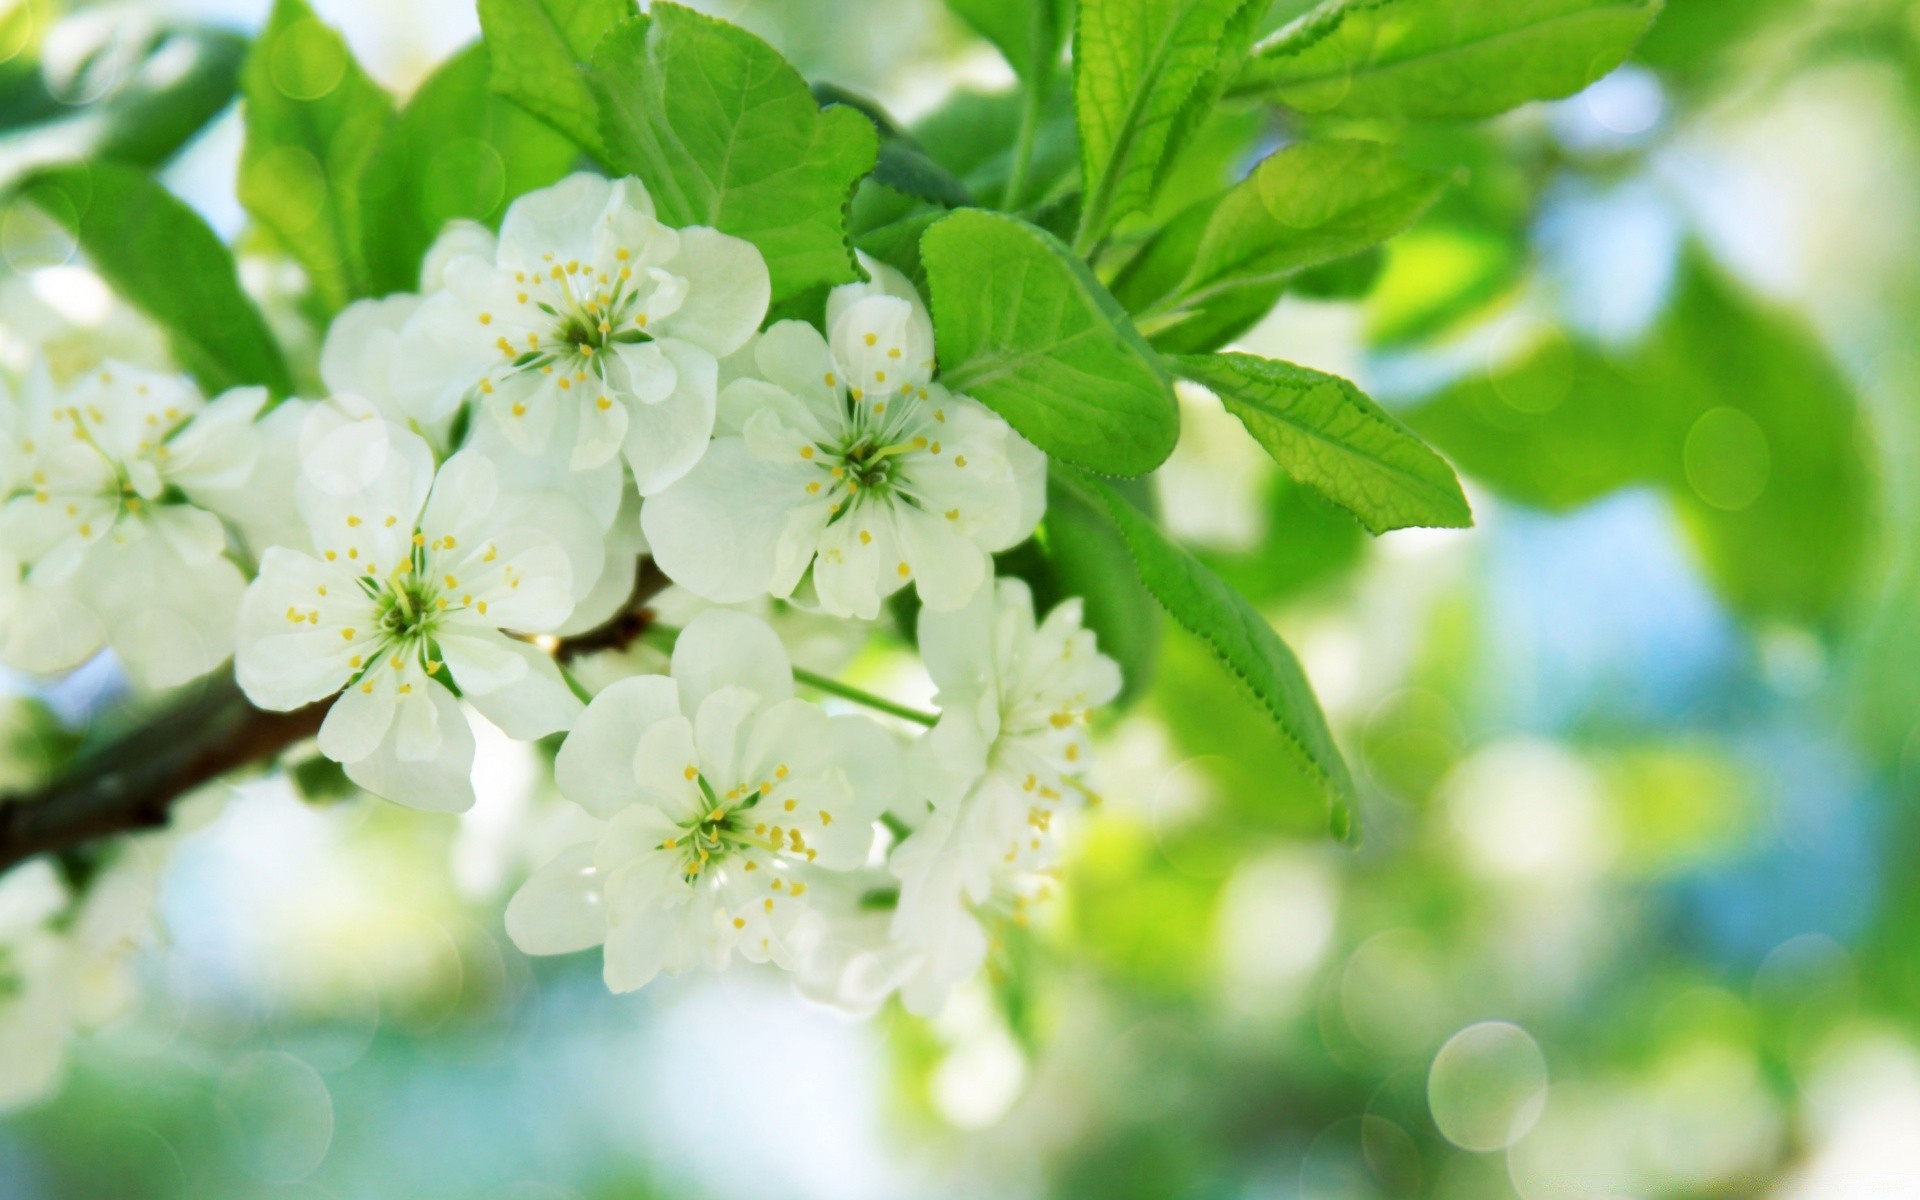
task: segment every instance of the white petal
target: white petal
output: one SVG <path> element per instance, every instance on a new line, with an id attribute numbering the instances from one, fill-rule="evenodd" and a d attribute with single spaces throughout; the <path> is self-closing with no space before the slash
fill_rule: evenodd
<path id="1" fill-rule="evenodd" d="M 831 615 L 871 620 L 877 618 L 882 597 L 897 589 L 902 581 L 890 567 L 883 582 L 882 557 L 882 535 L 891 543 L 890 522 L 866 519 L 863 505 L 827 527 L 821 535 L 818 555 L 814 564 L 813 580 L 822 610 Z"/>
<path id="2" fill-rule="evenodd" d="M 52 674 L 68 671 L 95 655 L 106 642 L 105 628 L 67 587 L 42 587 L 23 581 L 10 591 L 0 590 L 0 659 L 13 669 L 39 674 Z M 0 570 L 12 570 L 0 555 Z"/>
<path id="3" fill-rule="evenodd" d="M 348 777 L 367 790 L 402 805 L 432 812 L 461 812 L 471 807 L 475 799 L 471 779 L 475 739 L 459 704 L 445 688 L 430 684 L 424 689 L 435 708 L 435 722 L 439 740 L 436 756 L 427 761 L 402 761 L 395 752 L 394 738 L 386 739 L 364 758 L 343 764 Z"/>
<path id="4" fill-rule="evenodd" d="M 491 264 L 497 255 L 497 240 L 489 229 L 475 221 L 458 219 L 447 223 L 428 251 L 423 261 L 419 285 L 422 292 L 435 292 L 443 287 L 448 266 L 457 258 L 472 256 Z"/>
<path id="5" fill-rule="evenodd" d="M 641 523 L 658 565 L 675 582 L 706 599 L 721 603 L 734 603 L 765 595 L 773 571 L 775 551 L 790 509 L 804 496 L 807 467 L 780 468 L 757 460 L 737 437 L 714 440 L 706 454 L 687 475 L 642 506 Z"/>
<path id="6" fill-rule="evenodd" d="M 499 495 L 497 470 L 491 460 L 473 450 L 462 450 L 443 463 L 435 476 L 428 499 L 420 517 L 419 528 L 429 539 L 436 540 L 449 533 L 466 542 L 478 540 L 479 533 L 488 527 Z"/>
<path id="7" fill-rule="evenodd" d="M 398 698 L 396 683 L 384 678 L 385 668 L 376 663 L 364 682 L 346 689 L 330 708 L 318 734 L 319 748 L 327 757 L 344 764 L 367 758 L 387 738 L 394 722 Z"/>
<path id="8" fill-rule="evenodd" d="M 702 931 L 697 924 L 703 911 L 693 902 L 684 883 L 663 863 L 648 860 L 625 868 L 608 880 L 608 930 L 605 950 L 604 981 L 610 990 L 619 994 L 644 986 L 663 970 L 683 965 L 696 953 Z"/>
<path id="9" fill-rule="evenodd" d="M 561 852 L 557 857 L 533 873 L 513 896 L 505 912 L 505 931 L 523 953 L 543 955 L 571 953 L 601 944 L 606 938 L 607 927 L 601 878 L 594 864 L 594 844 L 580 843 Z"/>
<path id="10" fill-rule="evenodd" d="M 827 328 L 832 329 L 847 309 L 863 300 L 877 296 L 891 296 L 906 302 L 915 310 L 915 321 L 923 322 L 930 328 L 931 322 L 925 304 L 910 280 L 903 273 L 863 252 L 857 252 L 859 265 L 870 275 L 868 281 L 850 283 L 834 288 L 829 294 L 825 316 Z"/>
<path id="11" fill-rule="evenodd" d="M 748 782 L 742 771 L 742 753 L 749 724 L 763 706 L 762 697 L 737 685 L 717 689 L 702 700 L 696 712 L 694 730 L 697 762 L 711 784 L 719 788 L 729 788 L 738 783 Z"/>
<path id="12" fill-rule="evenodd" d="M 421 307 L 422 296 L 401 292 L 384 298 L 357 300 L 335 316 L 328 327 L 319 362 L 320 378 L 330 393 L 361 396 L 378 406 L 386 399 L 391 385 L 390 367 L 401 332 Z M 396 414 L 387 414 L 392 419 L 405 419 Z"/>
<path id="13" fill-rule="evenodd" d="M 167 444 L 167 456 L 163 464 L 165 479 L 196 499 L 203 494 L 229 491 L 241 485 L 252 471 L 263 445 L 254 421 L 268 398 L 264 387 L 235 388 L 216 398 L 196 415 Z"/>
<path id="14" fill-rule="evenodd" d="M 234 651 L 235 618 L 247 582 L 234 564 L 222 557 L 188 567 L 168 553 L 145 558 L 160 574 L 142 576 L 134 563 L 121 564 L 130 571 L 110 587 L 94 583 L 92 603 L 106 630 L 108 640 L 136 685 L 154 690 L 174 687 L 211 672 Z"/>
<path id="15" fill-rule="evenodd" d="M 754 349 L 755 361 L 765 378 L 798 399 L 821 419 L 834 420 L 844 399 L 845 382 L 823 335 L 803 321 L 781 321 L 772 326 L 756 341 Z"/>
<path id="16" fill-rule="evenodd" d="M 503 639 L 508 651 L 525 661 L 526 673 L 518 681 L 494 691 L 465 691 L 469 703 L 490 721 L 513 738 L 531 741 L 568 729 L 583 711 L 583 705 L 567 685 L 553 659 L 538 647 L 516 639 Z"/>
<path id="17" fill-rule="evenodd" d="M 903 503 L 894 508 L 897 541 L 924 604 L 929 610 L 950 611 L 965 605 L 992 575 L 992 562 L 981 548 L 955 531 L 944 517 Z"/>
<path id="18" fill-rule="evenodd" d="M 709 353 L 691 344 L 668 338 L 654 344 L 676 370 L 674 391 L 656 403 L 629 405 L 624 447 L 637 486 L 643 496 L 654 495 L 684 476 L 707 450 L 714 427 L 717 401 L 717 364 Z"/>
<path id="19" fill-rule="evenodd" d="M 678 637 L 672 656 L 672 675 L 679 686 L 683 711 L 697 711 L 708 696 L 729 685 L 747 689 L 768 705 L 793 696 L 791 666 L 777 634 L 762 620 L 734 610 L 712 608 L 693 619 Z"/>
<path id="20" fill-rule="evenodd" d="M 742 347 L 763 322 L 770 298 L 770 281 L 765 260 L 753 244 L 702 226 L 680 230 L 680 254 L 670 267 L 691 282 L 689 293 L 676 314 L 668 321 L 667 334 L 693 343 L 719 358 L 728 355 Z"/>
<path id="21" fill-rule="evenodd" d="M 577 718 L 555 761 L 555 780 L 563 795 L 599 818 L 611 818 L 635 799 L 637 786 L 634 770 L 635 751 L 646 730 L 661 720 L 681 715 L 679 689 L 673 680 L 662 676 L 639 676 L 618 681 L 600 692 Z"/>
<path id="22" fill-rule="evenodd" d="M 562 265 L 570 260 L 590 260 L 594 254 L 594 231 L 613 194 L 613 185 L 603 177 L 581 171 L 552 185 L 523 195 L 511 204 L 500 226 L 499 265 L 534 270 L 546 267 L 548 253 Z"/>
<path id="23" fill-rule="evenodd" d="M 684 717 L 674 716 L 652 723 L 641 736 L 632 757 L 630 772 L 642 790 L 641 798 L 677 823 L 689 822 L 703 810 L 702 794 L 698 785 L 699 763 L 692 723 Z"/>
<path id="24" fill-rule="evenodd" d="M 877 395 L 898 390 L 904 385 L 923 386 L 931 379 L 933 345 L 930 326 L 923 324 L 923 316 L 907 301 L 884 295 L 865 298 L 849 306 L 832 321 L 829 340 L 835 359 L 847 376 L 845 384 Z"/>
<path id="25" fill-rule="evenodd" d="M 924 664 L 939 693 L 943 707 L 972 700 L 991 686 L 994 670 L 994 631 L 1001 608 L 1024 601 L 1031 612 L 1030 594 L 1019 580 L 998 580 L 995 587 L 980 588 L 960 609 L 949 611 L 923 609 L 918 619 L 917 640 Z"/>
<path id="26" fill-rule="evenodd" d="M 627 438 L 630 423 L 629 408 L 638 404 L 634 400 L 613 394 L 597 396 L 591 403 L 580 406 L 576 419 L 576 431 L 569 459 L 569 468 L 576 471 L 589 470 L 615 460 Z"/>
<path id="27" fill-rule="evenodd" d="M 436 638 L 448 668 L 463 693 L 486 694 L 517 685 L 525 678 L 528 670 L 528 659 L 514 652 L 513 645 L 525 645 L 492 630 L 476 630 L 470 633 L 446 630 Z"/>

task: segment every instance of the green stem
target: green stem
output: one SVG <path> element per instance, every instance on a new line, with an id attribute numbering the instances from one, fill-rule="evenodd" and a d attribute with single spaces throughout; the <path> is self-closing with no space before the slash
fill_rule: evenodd
<path id="1" fill-rule="evenodd" d="M 938 723 L 937 715 L 899 704 L 834 679 L 794 666 L 792 673 L 794 680 L 816 690 L 842 698 L 883 713 L 930 727 Z M 649 627 L 640 638 L 669 653 L 682 631 L 675 627 L 655 624 Z"/>
<path id="2" fill-rule="evenodd" d="M 1035 148 L 1038 127 L 1044 102 L 1043 90 L 1035 83 L 1023 84 L 1023 105 L 1014 148 L 1014 161 L 1002 199 L 1001 208 L 1006 211 L 1017 211 L 1023 198 Z"/>
<path id="3" fill-rule="evenodd" d="M 833 679 L 797 667 L 792 670 L 795 681 L 826 693 L 840 697 L 884 713 L 929 727 L 937 724 L 938 716 L 890 701 Z"/>

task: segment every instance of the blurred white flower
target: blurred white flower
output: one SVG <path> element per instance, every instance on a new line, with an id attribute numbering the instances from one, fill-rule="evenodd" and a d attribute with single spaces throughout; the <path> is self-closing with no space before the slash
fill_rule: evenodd
<path id="1" fill-rule="evenodd" d="M 127 847 L 90 882 L 83 897 L 75 897 L 49 859 L 32 859 L 0 876 L 0 1111 L 23 1106 L 53 1093 L 63 1077 L 68 1046 L 76 1031 L 96 1029 L 123 1013 L 133 993 L 126 961 L 153 926 L 158 861 L 143 849 Z"/>
<path id="2" fill-rule="evenodd" d="M 1030 535 L 1045 507 L 1045 457 L 994 412 L 933 382 L 934 334 L 926 308 L 903 275 L 881 264 L 863 259 L 873 281 L 834 289 L 827 306 L 828 339 L 802 321 L 781 321 L 757 340 L 751 355 L 762 378 L 736 378 L 721 394 L 718 439 L 689 474 L 648 503 L 641 516 L 662 569 L 682 586 L 717 602 L 739 602 L 764 594 L 793 596 L 810 569 L 819 607 L 830 614 L 874 619 L 883 599 L 912 580 L 929 609 L 951 610 L 965 604 L 992 574 L 991 556 Z"/>
<path id="3" fill-rule="evenodd" d="M 235 389 L 208 403 L 186 379 L 111 362 L 61 390 L 43 368 L 29 373 L 17 403 L 0 392 L 0 492 L 7 498 L 0 514 L 0 559 L 12 559 L 5 624 L 34 628 L 36 635 L 6 637 L 7 663 L 21 669 L 45 673 L 69 669 L 110 643 L 136 684 L 152 688 L 171 687 L 207 673 L 231 653 L 233 615 L 245 580 L 228 556 L 226 528 L 217 514 L 251 471 L 259 447 L 252 420 L 267 398 L 262 388 Z"/>
<path id="4" fill-rule="evenodd" d="M 599 467 L 625 452 L 642 495 L 654 493 L 684 474 L 703 453 L 713 428 L 718 360 L 743 346 L 763 320 L 770 295 L 767 268 L 755 246 L 703 226 L 674 231 L 656 220 L 651 199 L 639 181 L 578 174 L 517 199 L 507 212 L 494 254 L 468 232 L 472 252 L 452 256 L 439 271 L 446 287 L 429 297 L 409 324 L 396 376 L 402 390 L 449 411 L 477 388 L 480 413 L 525 453 L 554 453 L 574 471 Z"/>
<path id="5" fill-rule="evenodd" d="M 641 987 L 661 972 L 724 967 L 735 952 L 750 961 L 794 967 L 819 933 L 809 890 L 822 872 L 851 870 L 863 864 L 874 839 L 874 821 L 899 788 L 899 758 L 892 736 L 864 717 L 829 717 L 817 706 L 794 698 L 791 666 L 768 625 L 742 613 L 717 609 L 698 616 L 677 639 L 670 676 L 625 679 L 602 691 L 577 721 L 555 764 L 562 794 L 609 823 L 596 841 L 576 845 L 533 875 L 509 904 L 506 929 L 528 954 L 566 953 L 605 943 L 605 982 L 617 993 Z"/>
<path id="6" fill-rule="evenodd" d="M 1090 765 L 1087 713 L 1117 696 L 1122 682 L 1117 664 L 1097 651 L 1094 634 L 1083 627 L 1081 601 L 1067 600 L 1036 625 L 1031 593 L 1019 580 L 1002 579 L 957 613 L 922 612 L 919 645 L 939 694 L 940 722 L 916 747 L 912 781 L 932 810 L 894 853 L 890 865 L 902 884 L 893 933 L 920 953 L 929 967 L 902 994 L 910 1010 L 935 1012 L 952 986 L 976 971 L 987 952 L 986 938 L 968 909 L 997 898 L 1019 905 L 1046 888 L 1043 873 L 1054 863 L 1054 818 L 1082 794 L 1077 778 Z"/>
<path id="7" fill-rule="evenodd" d="M 453 688 L 510 735 L 529 740 L 566 728 L 580 708 L 549 655 L 505 632 L 546 632 L 566 621 L 580 594 L 596 583 L 600 543 L 590 518 L 560 496 L 525 498 L 500 488 L 492 462 L 470 451 L 453 456 L 435 474 L 431 451 L 418 436 L 376 419 L 349 420 L 317 408 L 298 492 L 314 555 L 283 546 L 269 549 L 241 607 L 237 677 L 254 704 L 286 711 L 339 693 L 319 733 L 319 748 L 364 788 L 397 802 L 431 810 L 462 810 L 472 805 L 473 738 Z"/>

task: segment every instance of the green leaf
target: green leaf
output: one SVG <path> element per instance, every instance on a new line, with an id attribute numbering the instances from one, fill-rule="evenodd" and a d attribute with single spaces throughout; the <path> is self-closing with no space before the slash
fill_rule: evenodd
<path id="1" fill-rule="evenodd" d="M 1472 513 L 1451 467 L 1414 434 L 1346 379 L 1297 366 L 1243 354 L 1180 357 L 1171 364 L 1177 373 L 1212 390 L 1288 474 L 1348 510 L 1373 534 L 1409 527 L 1466 527 L 1472 525 Z"/>
<path id="2" fill-rule="evenodd" d="M 850 107 L 819 108 L 800 75 L 771 46 L 744 30 L 677 5 L 656 2 L 650 19 L 628 21 L 607 35 L 594 53 L 592 79 L 601 103 L 605 159 L 614 169 L 637 175 L 651 191 L 662 220 L 673 225 L 708 225 L 756 244 L 768 262 L 774 302 L 821 285 L 860 279 L 847 232 L 847 210 L 855 184 L 875 167 L 878 139 L 870 119 Z"/>
<path id="3" fill-rule="evenodd" d="M 1267 714 L 1294 759 L 1320 781 L 1329 803 L 1331 828 L 1338 838 L 1352 835 L 1355 788 L 1308 681 L 1295 656 L 1256 609 L 1105 483 L 1063 470 L 1052 477 L 1110 519 L 1132 555 L 1140 580 L 1178 624 L 1204 641 L 1217 659 Z"/>
<path id="4" fill-rule="evenodd" d="M 600 38 L 617 23 L 635 14 L 633 0 L 479 0 L 478 14 L 491 59 L 491 88 L 549 124 L 602 161 L 599 103 L 584 70 Z"/>
<path id="5" fill-rule="evenodd" d="M 1671 498 L 1700 554 L 1708 577 L 1735 611 L 1748 616 L 1828 628 L 1843 615 L 1872 557 L 1879 496 L 1873 471 L 1862 455 L 1860 404 L 1845 376 L 1804 321 L 1769 309 L 1741 291 L 1695 252 L 1687 258 L 1670 308 L 1643 344 L 1624 353 L 1550 333 L 1512 365 L 1462 381 L 1406 416 L 1409 423 L 1448 453 L 1462 470 L 1512 500 L 1550 509 L 1570 508 L 1629 485 L 1654 485 Z"/>
<path id="6" fill-rule="evenodd" d="M 1218 86 L 1223 57 L 1236 60 L 1229 31 L 1251 31 L 1241 16 L 1248 0 L 1081 0 L 1076 20 L 1074 48 L 1075 106 L 1081 140 L 1084 206 L 1076 248 L 1084 253 L 1099 243 L 1120 219 L 1147 207 L 1169 161 L 1177 154 L 1183 135 L 1192 130 L 1196 108 L 1211 104 Z"/>
<path id="7" fill-rule="evenodd" d="M 447 60 L 424 83 L 378 141 L 357 181 L 368 286 L 376 294 L 417 289 L 422 258 L 446 223 L 459 217 L 496 225 L 507 204 L 523 193 L 550 184 L 563 177 L 579 155 L 574 143 L 488 89 L 489 65 L 486 45 L 477 42 Z"/>
<path id="8" fill-rule="evenodd" d="M 361 250 L 362 216 L 356 184 L 368 155 L 393 116 L 392 99 L 357 65 L 340 35 L 317 20 L 304 0 L 278 0 L 242 71 L 242 88 L 245 101 L 245 136 L 238 181 L 239 198 L 250 213 L 303 266 L 323 307 L 333 312 L 369 290 Z"/>
<path id="9" fill-rule="evenodd" d="M 142 172 L 120 164 L 101 162 L 45 170 L 24 181 L 23 194 L 73 233 L 94 268 L 117 293 L 167 331 L 175 356 L 210 395 L 235 386 L 259 384 L 282 396 L 292 390 L 286 364 L 261 314 L 241 289 L 232 255 L 198 214 Z"/>
<path id="10" fill-rule="evenodd" d="M 1124 687 L 1117 703 L 1126 705 L 1145 693 L 1152 680 L 1161 640 L 1162 613 L 1138 579 L 1128 548 L 1110 519 L 1073 490 L 1050 480 L 1044 529 L 1046 556 L 1053 567 L 1049 602 L 1069 597 L 1082 598 L 1086 626 L 1094 631 L 1101 651 L 1121 665 Z M 1132 499 L 1143 503 L 1152 493 L 1143 481 L 1137 481 Z"/>
<path id="11" fill-rule="evenodd" d="M 222 30 L 158 29 L 108 93 L 77 110 L 49 93 L 39 70 L 25 59 L 7 64 L 0 85 L 0 183 L 2 189 L 36 167 L 85 158 L 104 158 L 144 167 L 158 166 L 232 102 L 247 44 L 243 38 Z M 13 12 L 31 14 L 23 5 Z"/>
<path id="12" fill-rule="evenodd" d="M 926 231 L 946 215 L 942 210 L 917 212 L 885 225 L 868 230 L 859 235 L 856 242 L 860 250 L 902 272 L 923 295 L 928 290 L 925 266 L 922 257 L 922 240 Z"/>
<path id="13" fill-rule="evenodd" d="M 1178 438 L 1178 409 L 1164 368 L 1119 307 L 1082 262 L 1055 237 L 1018 219 L 979 210 L 961 210 L 933 225 L 922 240 L 943 383 L 988 405 L 1048 454 L 1076 466 L 1113 475 L 1140 475 L 1164 462 Z"/>
<path id="14" fill-rule="evenodd" d="M 1431 206 L 1447 185 L 1446 177 L 1409 164 L 1388 146 L 1364 141 L 1334 140 L 1296 144 L 1268 157 L 1247 178 L 1210 204 L 1177 217 L 1115 281 L 1115 294 L 1143 323 L 1157 330 L 1194 317 L 1270 309 L 1288 279 L 1303 270 L 1361 252 L 1405 230 Z"/>
<path id="15" fill-rule="evenodd" d="M 1015 91 L 988 95 L 961 91 L 911 128 L 915 140 L 934 160 L 961 179 L 970 192 L 985 206 L 998 207 L 1011 174 L 1024 99 Z M 1028 197 L 1046 197 L 1061 191 L 1079 163 L 1070 89 L 1058 78 L 1044 94 L 1024 189 Z"/>
<path id="16" fill-rule="evenodd" d="M 833 85 L 816 83 L 809 89 L 822 106 L 844 105 L 862 112 L 873 124 L 879 140 L 878 157 L 872 173 L 872 180 L 902 195 L 950 208 L 971 205 L 974 201 L 964 183 L 934 159 L 873 100 Z"/>
<path id="17" fill-rule="evenodd" d="M 1661 0 L 1328 0 L 1259 48 L 1233 89 L 1238 93 L 1259 92 L 1300 111 L 1359 117 L 1449 119 L 1489 117 L 1529 101 L 1564 98 L 1594 82 L 1623 62 L 1661 10 Z"/>
<path id="18" fill-rule="evenodd" d="M 983 37 L 992 42 L 1020 78 L 1030 86 L 1044 86 L 1059 61 L 1068 28 L 1070 0 L 946 0 L 949 8 Z"/>

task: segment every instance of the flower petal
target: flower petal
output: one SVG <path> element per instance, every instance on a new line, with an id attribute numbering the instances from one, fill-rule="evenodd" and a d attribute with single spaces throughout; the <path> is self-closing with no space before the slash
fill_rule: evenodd
<path id="1" fill-rule="evenodd" d="M 576 720 L 555 761 L 555 780 L 563 795 L 596 816 L 609 819 L 635 800 L 639 784 L 634 771 L 635 753 L 642 735 L 655 723 L 681 714 L 679 690 L 674 680 L 661 676 L 640 676 L 617 681 L 596 695 Z"/>
<path id="2" fill-rule="evenodd" d="M 803 495 L 807 467 L 776 468 L 755 458 L 737 437 L 714 440 L 706 454 L 686 476 L 643 504 L 641 524 L 658 565 L 677 583 L 704 598 L 719 603 L 735 603 L 765 595 L 773 571 L 775 550 L 796 497 Z"/>
<path id="3" fill-rule="evenodd" d="M 728 356 L 745 344 L 763 322 L 770 298 L 770 280 L 766 264 L 759 250 L 751 243 L 703 226 L 680 230 L 680 253 L 670 267 L 691 282 L 690 293 L 667 324 L 668 335 L 693 343 L 716 357 Z"/>
<path id="4" fill-rule="evenodd" d="M 529 742 L 570 728 L 584 708 L 568 686 L 552 657 L 534 645 L 515 639 L 502 639 L 508 652 L 523 660 L 527 671 L 518 681 L 488 692 L 465 691 L 469 703 L 495 725 L 515 739 Z"/>
<path id="5" fill-rule="evenodd" d="M 792 673 L 787 654 L 777 635 L 764 621 L 739 611 L 715 608 L 696 616 L 679 635 L 672 656 L 672 674 L 680 689 L 682 710 L 697 712 L 708 696 L 727 686 L 742 687 L 758 696 L 767 705 L 793 697 Z"/>
<path id="6" fill-rule="evenodd" d="M 684 476 L 707 451 L 714 427 L 717 402 L 717 364 L 711 355 L 695 345 L 671 338 L 653 344 L 675 369 L 675 384 L 672 392 L 658 402 L 629 405 L 624 449 L 641 496 L 653 496 Z"/>
<path id="7" fill-rule="evenodd" d="M 461 812 L 473 806 L 474 796 L 471 776 L 475 745 L 471 727 L 457 700 L 445 689 L 433 684 L 424 689 L 435 709 L 435 726 L 440 738 L 436 755 L 428 761 L 402 761 L 395 752 L 394 738 L 385 739 L 368 757 L 343 764 L 348 777 L 370 792 L 406 806 L 433 812 Z"/>
<path id="8" fill-rule="evenodd" d="M 533 873 L 512 897 L 505 911 L 505 928 L 510 938 L 523 953 L 540 955 L 572 953 L 603 943 L 607 929 L 601 876 L 594 864 L 594 844 L 589 842 L 571 846 Z"/>

